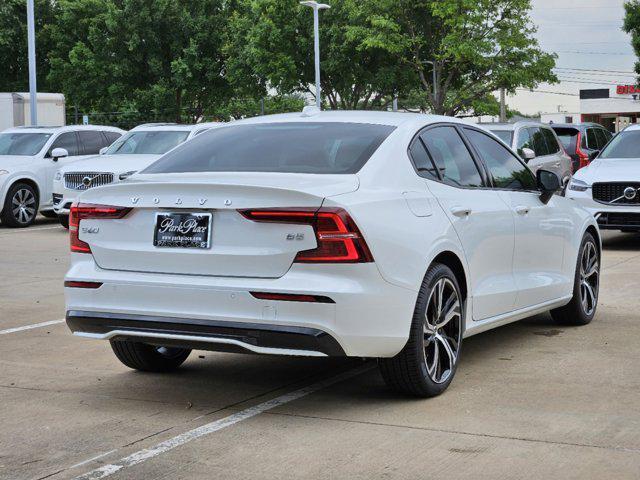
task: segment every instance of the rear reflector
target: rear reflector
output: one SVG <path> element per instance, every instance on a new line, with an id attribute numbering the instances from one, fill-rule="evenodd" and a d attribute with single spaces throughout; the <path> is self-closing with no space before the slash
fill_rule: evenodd
<path id="1" fill-rule="evenodd" d="M 250 292 L 252 296 L 258 299 L 268 300 L 300 302 L 319 303 L 335 303 L 334 299 L 324 296 L 311 295 L 303 294 L 289 294 L 281 293 L 259 292 Z"/>
<path id="2" fill-rule="evenodd" d="M 69 218 L 70 242 L 71 251 L 78 253 L 91 253 L 90 246 L 85 242 L 79 239 L 79 225 L 81 220 L 90 219 L 120 219 L 127 215 L 133 209 L 125 207 L 79 203 L 75 203 L 71 206 Z"/>
<path id="3" fill-rule="evenodd" d="M 354 221 L 344 209 L 337 208 L 304 209 L 255 210 L 245 210 L 239 212 L 245 217 L 251 220 L 259 222 L 292 223 L 312 226 L 316 235 L 317 248 L 299 252 L 296 256 L 294 262 L 301 263 L 357 263 L 372 262 L 373 258 L 366 243 Z"/>
<path id="4" fill-rule="evenodd" d="M 64 287 L 69 288 L 77 288 L 92 289 L 96 289 L 100 288 L 103 284 L 99 282 L 95 282 L 73 281 L 65 281 L 64 283 Z"/>

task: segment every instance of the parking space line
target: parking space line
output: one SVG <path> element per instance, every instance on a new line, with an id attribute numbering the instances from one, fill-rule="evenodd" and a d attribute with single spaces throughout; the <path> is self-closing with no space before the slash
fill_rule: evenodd
<path id="1" fill-rule="evenodd" d="M 27 228 L 23 228 L 6 231 L 1 231 L 0 236 L 9 235 L 7 234 L 24 233 L 36 231 L 53 229 L 57 229 L 64 228 L 60 225 L 57 225 L 53 226 L 43 227 Z"/>
<path id="2" fill-rule="evenodd" d="M 55 320 L 43 322 L 40 323 L 11 328 L 3 330 L 0 330 L 0 335 L 3 335 L 22 331 L 34 329 L 43 327 L 53 325 L 59 324 L 65 322 L 64 318 L 59 320 Z"/>
<path id="3" fill-rule="evenodd" d="M 275 398 L 183 433 L 149 448 L 138 451 L 125 457 L 114 463 L 105 465 L 75 478 L 75 480 L 95 480 L 105 478 L 125 468 L 134 466 L 192 441 L 223 429 L 272 409 L 303 397 L 321 389 L 359 375 L 373 368 L 372 364 L 364 365 Z"/>

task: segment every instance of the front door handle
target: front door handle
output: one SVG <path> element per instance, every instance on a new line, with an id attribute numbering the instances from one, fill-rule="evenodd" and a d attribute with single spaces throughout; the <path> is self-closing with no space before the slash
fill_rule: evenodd
<path id="1" fill-rule="evenodd" d="M 517 214 L 521 215 L 525 215 L 529 213 L 530 209 L 530 207 L 526 206 L 516 206 L 514 209 Z"/>
<path id="2" fill-rule="evenodd" d="M 453 206 L 450 210 L 453 215 L 457 217 L 468 217 L 472 212 L 473 211 L 469 208 L 462 207 L 458 206 Z"/>

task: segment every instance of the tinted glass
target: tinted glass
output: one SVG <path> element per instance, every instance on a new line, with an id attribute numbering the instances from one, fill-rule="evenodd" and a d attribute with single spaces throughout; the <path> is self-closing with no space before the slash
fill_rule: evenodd
<path id="1" fill-rule="evenodd" d="M 494 134 L 504 142 L 508 145 L 512 145 L 513 136 L 513 132 L 509 130 L 492 130 L 490 131 Z"/>
<path id="2" fill-rule="evenodd" d="M 345 174 L 356 173 L 395 128 L 387 125 L 333 122 L 284 122 L 275 123 L 236 125 L 212 129 L 196 137 L 150 166 L 144 173 L 244 171 L 251 172 L 274 172 L 328 174 Z"/>
<path id="3" fill-rule="evenodd" d="M 163 154 L 186 140 L 190 132 L 188 131 L 179 131 L 158 130 L 154 131 L 137 131 L 127 133 L 110 146 L 106 153 L 110 155 L 123 154 Z"/>
<path id="4" fill-rule="evenodd" d="M 518 133 L 516 148 L 519 155 L 523 156 L 522 148 L 527 148 L 535 151 L 529 130 L 522 128 Z"/>
<path id="5" fill-rule="evenodd" d="M 548 148 L 542 132 L 540 128 L 530 128 L 529 131 L 533 144 L 533 148 L 535 152 L 536 156 L 541 156 L 548 155 Z"/>
<path id="6" fill-rule="evenodd" d="M 98 131 L 79 131 L 78 133 L 81 145 L 82 145 L 85 155 L 89 155 L 98 154 L 100 149 L 104 146 L 104 140 L 102 134 Z"/>
<path id="7" fill-rule="evenodd" d="M 39 133 L 4 133 L 0 135 L 0 155 L 17 155 L 28 156 L 35 155 L 40 151 L 51 136 L 51 134 Z"/>
<path id="8" fill-rule="evenodd" d="M 553 128 L 560 141 L 563 146 L 568 153 L 576 153 L 576 144 L 578 136 L 578 130 L 573 128 Z"/>
<path id="9" fill-rule="evenodd" d="M 595 129 L 593 128 L 588 128 L 587 131 L 587 145 L 589 149 L 598 149 L 597 139 L 596 136 Z"/>
<path id="10" fill-rule="evenodd" d="M 120 133 L 115 132 L 105 131 L 104 134 L 106 136 L 107 142 L 106 146 L 110 145 L 122 136 Z"/>
<path id="11" fill-rule="evenodd" d="M 410 147 L 409 151 L 415 167 L 419 174 L 424 177 L 435 180 L 439 180 L 436 170 L 420 139 L 416 139 Z"/>
<path id="12" fill-rule="evenodd" d="M 69 156 L 74 156 L 81 155 L 78 146 L 75 132 L 67 132 L 60 134 L 57 138 L 53 143 L 49 151 L 50 152 L 55 148 L 63 148 L 67 150 Z"/>
<path id="13" fill-rule="evenodd" d="M 597 128 L 595 131 L 597 143 L 597 149 L 600 150 L 605 146 L 607 142 L 607 138 L 605 135 L 605 131 L 602 129 Z"/>
<path id="14" fill-rule="evenodd" d="M 624 131 L 620 133 L 614 138 L 610 142 L 599 155 L 599 158 L 636 158 L 640 159 L 640 130 L 636 130 L 632 131 Z"/>
<path id="15" fill-rule="evenodd" d="M 534 190 L 536 186 L 536 181 L 530 170 L 515 157 L 509 150 L 489 136 L 476 130 L 469 129 L 465 129 L 468 137 L 470 141 L 486 164 L 493 178 L 495 186 L 498 188 L 522 190 Z"/>
<path id="16" fill-rule="evenodd" d="M 547 144 L 549 154 L 554 154 L 560 151 L 560 147 L 552 130 L 548 128 L 542 128 L 543 135 Z"/>
<path id="17" fill-rule="evenodd" d="M 475 163 L 457 130 L 454 127 L 446 126 L 429 129 L 420 136 L 426 146 L 429 153 L 445 182 L 460 186 L 476 187 L 482 185 L 482 179 Z"/>

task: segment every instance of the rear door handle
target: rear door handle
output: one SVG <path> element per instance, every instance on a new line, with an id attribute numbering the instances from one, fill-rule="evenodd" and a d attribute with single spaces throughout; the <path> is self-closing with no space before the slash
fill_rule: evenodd
<path id="1" fill-rule="evenodd" d="M 530 209 L 530 207 L 526 206 L 516 206 L 514 209 L 517 214 L 521 215 L 525 215 L 529 213 Z"/>
<path id="2" fill-rule="evenodd" d="M 458 206 L 453 206 L 450 210 L 453 215 L 459 217 L 465 217 L 469 216 L 472 212 L 473 211 L 469 208 L 462 207 Z"/>

